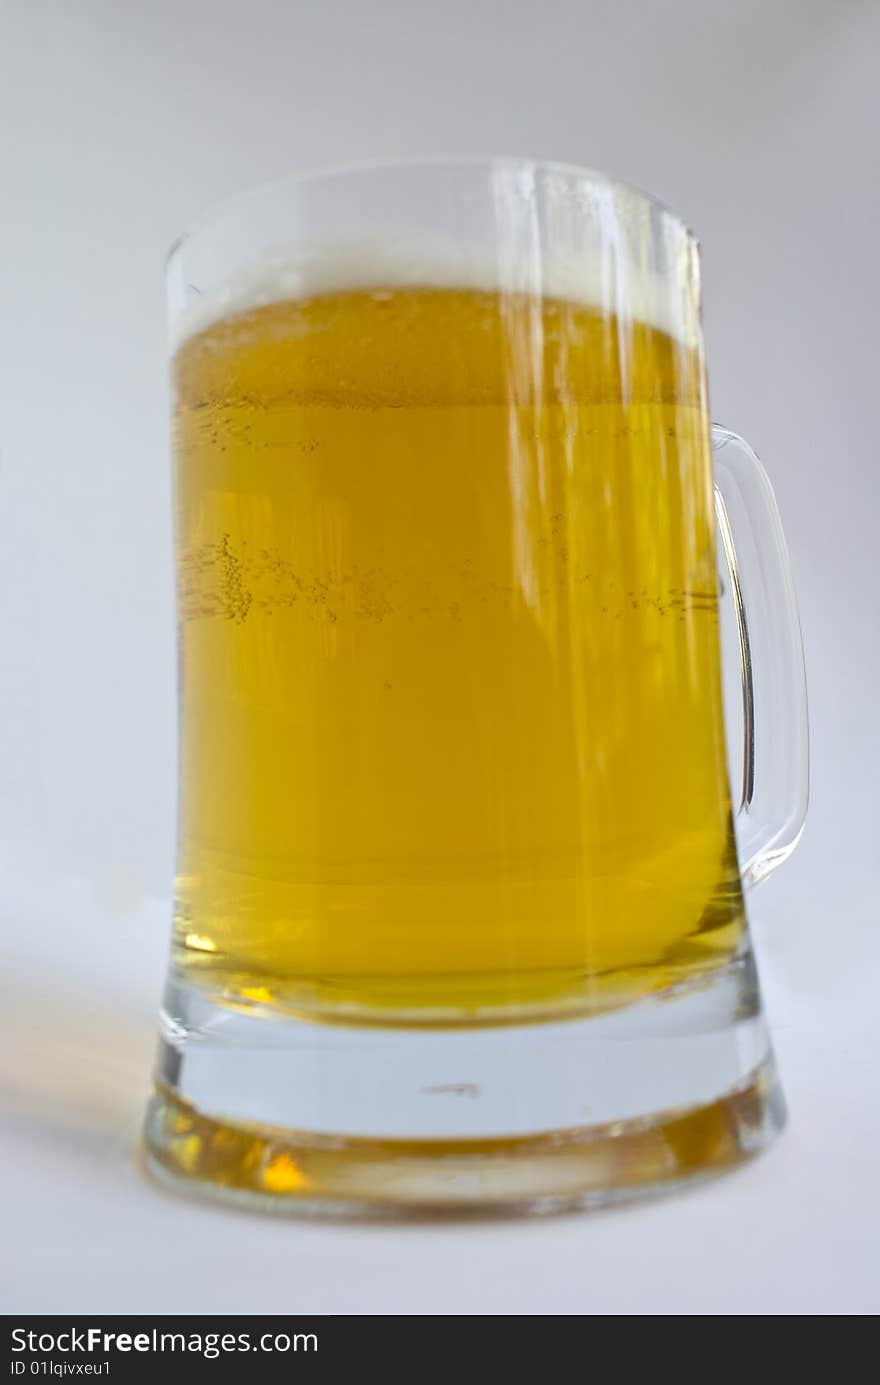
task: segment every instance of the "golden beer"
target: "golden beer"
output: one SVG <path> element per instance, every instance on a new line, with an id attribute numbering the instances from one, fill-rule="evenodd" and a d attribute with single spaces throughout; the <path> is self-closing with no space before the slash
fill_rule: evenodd
<path id="1" fill-rule="evenodd" d="M 256 307 L 215 322 L 183 342 L 174 360 L 182 701 L 180 835 L 174 958 L 184 979 L 229 1002 L 350 1023 L 471 1024 L 594 1013 L 717 966 L 736 950 L 745 927 L 731 822 L 721 702 L 717 581 L 708 419 L 701 356 L 660 329 L 574 302 L 489 290 L 379 286 Z"/>

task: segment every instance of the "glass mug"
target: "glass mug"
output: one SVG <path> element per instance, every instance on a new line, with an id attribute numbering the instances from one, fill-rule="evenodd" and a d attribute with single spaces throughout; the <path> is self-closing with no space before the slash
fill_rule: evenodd
<path id="1" fill-rule="evenodd" d="M 174 248 L 170 261 L 180 638 L 179 862 L 172 956 L 146 1140 L 151 1168 L 182 1187 L 281 1210 L 544 1209 L 627 1197 L 732 1165 L 765 1146 L 784 1120 L 750 945 L 742 892 L 784 859 L 798 840 L 806 809 L 806 705 L 801 642 L 785 544 L 769 481 L 744 441 L 709 424 L 701 330 L 698 246 L 681 219 L 652 198 L 587 170 L 517 159 L 386 164 L 276 182 L 237 199 Z M 726 619 L 739 645 L 743 784 L 732 802 L 723 716 L 720 624 Z"/>

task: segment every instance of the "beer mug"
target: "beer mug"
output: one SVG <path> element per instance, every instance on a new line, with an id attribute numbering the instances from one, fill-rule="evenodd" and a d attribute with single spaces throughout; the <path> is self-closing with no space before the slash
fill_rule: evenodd
<path id="1" fill-rule="evenodd" d="M 769 480 L 745 441 L 710 424 L 703 353 L 698 245 L 683 220 L 653 198 L 588 170 L 521 159 L 386 164 L 276 182 L 232 202 L 173 248 L 170 264 L 180 675 L 179 851 L 172 953 L 145 1144 L 156 1174 L 190 1190 L 275 1209 L 345 1210 L 546 1209 L 629 1197 L 729 1167 L 767 1146 L 784 1118 L 750 943 L 742 895 L 793 850 L 805 816 L 807 724 L 802 649 L 786 548 Z M 721 625 L 729 625 L 737 661 L 732 748 L 724 736 Z"/>

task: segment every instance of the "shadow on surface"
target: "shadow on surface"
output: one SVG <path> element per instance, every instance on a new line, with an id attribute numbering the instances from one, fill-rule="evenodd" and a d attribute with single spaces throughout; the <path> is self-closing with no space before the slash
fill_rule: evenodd
<path id="1" fill-rule="evenodd" d="M 129 1153 L 136 1138 L 145 1103 L 156 1032 L 152 1018 L 112 1003 L 103 994 L 93 998 L 24 976 L 11 980 L 0 1011 L 0 1120 L 6 1141 L 37 1141 L 90 1160 Z"/>

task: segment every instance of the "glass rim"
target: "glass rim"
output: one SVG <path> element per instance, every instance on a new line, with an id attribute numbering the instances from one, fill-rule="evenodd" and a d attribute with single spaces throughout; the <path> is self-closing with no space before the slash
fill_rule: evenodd
<path id="1" fill-rule="evenodd" d="M 298 188 L 363 174 L 436 168 L 489 169 L 495 166 L 515 167 L 557 174 L 618 190 L 637 199 L 668 217 L 678 228 L 689 243 L 696 246 L 699 241 L 688 221 L 665 201 L 635 184 L 615 177 L 599 169 L 570 162 L 519 155 L 442 155 L 386 157 L 347 161 L 280 175 L 255 183 L 212 203 L 171 242 L 165 257 L 166 274 L 179 255 L 190 242 L 208 230 L 233 208 L 275 188 L 287 187 Z"/>

